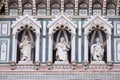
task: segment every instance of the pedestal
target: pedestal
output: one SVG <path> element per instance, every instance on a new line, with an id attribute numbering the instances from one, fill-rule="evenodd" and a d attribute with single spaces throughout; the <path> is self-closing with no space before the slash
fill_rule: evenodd
<path id="1" fill-rule="evenodd" d="M 91 61 L 91 64 L 105 64 L 105 62 L 103 61 Z"/>
<path id="2" fill-rule="evenodd" d="M 39 70 L 40 66 L 40 62 L 39 61 L 35 61 L 36 70 Z"/>
<path id="3" fill-rule="evenodd" d="M 47 62 L 48 68 L 48 70 L 51 70 L 52 64 L 52 62 L 50 61 Z"/>
<path id="4" fill-rule="evenodd" d="M 55 64 L 69 64 L 69 62 L 67 61 L 55 61 L 54 65 Z"/>
<path id="5" fill-rule="evenodd" d="M 33 62 L 31 61 L 19 61 L 18 64 L 33 64 Z"/>
<path id="6" fill-rule="evenodd" d="M 10 65 L 11 70 L 15 70 L 16 68 L 16 64 L 13 60 L 12 62 L 11 60 Z"/>

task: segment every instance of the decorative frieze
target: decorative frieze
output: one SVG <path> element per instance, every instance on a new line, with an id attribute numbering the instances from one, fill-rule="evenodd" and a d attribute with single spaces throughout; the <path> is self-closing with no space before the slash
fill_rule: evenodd
<path id="1" fill-rule="evenodd" d="M 10 34 L 10 21 L 0 21 L 0 36 L 9 36 Z"/>
<path id="2" fill-rule="evenodd" d="M 101 11 L 102 13 L 101 9 L 94 9 L 93 11 L 93 15 L 101 15 L 102 14 Z"/>
<path id="3" fill-rule="evenodd" d="M 88 14 L 88 10 L 86 9 L 79 9 L 79 15 L 82 16 L 87 16 Z"/>
<path id="4" fill-rule="evenodd" d="M 113 72 L 111 73 L 105 73 L 107 72 L 103 73 L 98 73 L 100 72 L 96 73 L 90 72 L 91 73 L 87 73 L 81 72 L 83 73 L 72 74 L 68 73 L 70 74 L 55 74 L 57 73 L 51 74 L 46 73 L 48 74 L 28 74 L 24 73 L 20 74 L 21 73 L 13 74 L 0 74 L 0 79 L 3 80 L 120 80 L 120 73 Z"/>
<path id="5" fill-rule="evenodd" d="M 108 9 L 107 12 L 107 16 L 115 16 L 115 9 Z"/>
<path id="6" fill-rule="evenodd" d="M 10 39 L 6 38 L 8 39 L 4 38 L 0 38 L 0 62 L 8 62 L 9 60 L 9 53 L 10 43 Z"/>
<path id="7" fill-rule="evenodd" d="M 60 13 L 60 9 L 52 9 L 51 11 L 51 15 L 53 15 L 54 16 L 59 14 Z"/>
<path id="8" fill-rule="evenodd" d="M 10 9 L 10 16 L 17 16 L 18 14 L 18 9 Z"/>
<path id="9" fill-rule="evenodd" d="M 38 9 L 37 11 L 37 15 L 40 16 L 45 16 L 46 14 L 46 9 Z"/>
<path id="10" fill-rule="evenodd" d="M 116 36 L 120 36 L 120 21 L 115 21 L 114 24 L 114 35 Z"/>
<path id="11" fill-rule="evenodd" d="M 32 10 L 30 9 L 26 9 L 23 11 L 23 15 L 28 14 L 28 15 L 32 15 Z"/>
<path id="12" fill-rule="evenodd" d="M 114 49 L 115 57 L 114 58 L 115 62 L 120 62 L 120 39 L 119 38 L 115 38 L 117 39 L 114 39 Z"/>
<path id="13" fill-rule="evenodd" d="M 72 16 L 74 15 L 74 10 L 72 9 L 66 9 L 65 12 L 67 15 Z"/>

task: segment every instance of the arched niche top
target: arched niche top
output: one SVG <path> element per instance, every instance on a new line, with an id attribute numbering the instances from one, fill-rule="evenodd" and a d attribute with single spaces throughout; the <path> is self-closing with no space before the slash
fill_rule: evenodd
<path id="1" fill-rule="evenodd" d="M 32 4 L 28 2 L 29 3 L 24 4 L 23 7 L 26 8 L 32 8 Z"/>
<path id="2" fill-rule="evenodd" d="M 44 8 L 45 9 L 46 8 L 46 4 L 42 3 L 39 3 L 37 7 L 38 8 Z"/>
<path id="3" fill-rule="evenodd" d="M 60 5 L 56 2 L 57 3 L 53 3 L 51 6 L 51 8 L 60 8 Z"/>
<path id="4" fill-rule="evenodd" d="M 79 4 L 79 8 L 88 8 L 88 5 L 85 3 L 83 2 Z"/>
<path id="5" fill-rule="evenodd" d="M 35 19 L 30 16 L 31 15 L 25 14 L 27 15 L 22 16 L 13 23 L 11 27 L 13 29 L 13 33 L 11 34 L 16 34 L 20 32 L 22 30 L 26 28 L 28 28 L 35 32 L 36 34 L 40 34 L 40 30 L 41 26 L 40 23 L 38 23 Z"/>
<path id="6" fill-rule="evenodd" d="M 76 30 L 77 26 L 67 17 L 63 14 L 61 14 L 61 15 L 54 19 L 53 20 L 50 24 L 49 23 L 47 27 L 49 30 L 49 35 L 51 35 L 57 31 L 58 30 L 62 28 L 67 30 L 68 31 L 72 34 L 76 34 Z"/>
<path id="7" fill-rule="evenodd" d="M 74 4 L 73 4 L 69 2 L 70 3 L 65 4 L 65 8 L 74 8 Z"/>
<path id="8" fill-rule="evenodd" d="M 111 3 L 107 4 L 107 9 L 115 9 L 116 7 L 114 3 Z"/>
<path id="9" fill-rule="evenodd" d="M 88 20 L 84 25 L 83 24 L 84 31 L 85 29 L 84 34 L 87 35 L 93 30 L 97 27 L 98 28 L 105 32 L 107 34 L 111 35 L 111 28 L 113 28 L 113 27 L 110 21 L 109 21 L 103 17 L 98 15 L 96 15 L 94 16 L 89 19 Z"/>
<path id="10" fill-rule="evenodd" d="M 10 4 L 10 8 L 18 8 L 18 7 L 17 3 L 14 2 Z"/>
<path id="11" fill-rule="evenodd" d="M 93 6 L 93 8 L 101 8 L 103 6 L 101 4 L 97 2 L 98 3 L 94 3 Z"/>

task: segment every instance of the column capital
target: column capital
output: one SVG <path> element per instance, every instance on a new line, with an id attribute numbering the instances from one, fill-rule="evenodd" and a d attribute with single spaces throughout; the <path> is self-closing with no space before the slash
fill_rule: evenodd
<path id="1" fill-rule="evenodd" d="M 36 33 L 36 36 L 40 36 L 40 33 Z"/>
<path id="2" fill-rule="evenodd" d="M 12 36 L 16 36 L 16 34 L 14 33 L 12 33 Z"/>
<path id="3" fill-rule="evenodd" d="M 89 34 L 84 34 L 85 37 L 89 36 L 87 35 Z"/>
<path id="4" fill-rule="evenodd" d="M 72 36 L 76 36 L 76 34 L 74 33 L 72 33 Z"/>
<path id="5" fill-rule="evenodd" d="M 107 38 L 111 37 L 111 34 L 107 33 Z"/>
<path id="6" fill-rule="evenodd" d="M 50 36 L 52 36 L 52 34 L 47 34 Z"/>

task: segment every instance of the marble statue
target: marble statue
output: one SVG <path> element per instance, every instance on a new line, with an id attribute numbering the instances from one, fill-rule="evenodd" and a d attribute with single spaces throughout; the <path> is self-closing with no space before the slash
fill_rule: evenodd
<path id="1" fill-rule="evenodd" d="M 70 48 L 69 44 L 67 44 L 67 41 L 66 43 L 64 37 L 61 37 L 60 40 L 61 41 L 57 43 L 55 47 L 55 49 L 57 49 L 56 53 L 56 57 L 57 61 L 68 61 L 68 52 Z"/>
<path id="2" fill-rule="evenodd" d="M 32 44 L 31 46 L 31 41 L 28 40 L 28 36 L 24 36 L 24 40 L 20 43 L 20 46 L 21 50 L 20 51 L 22 55 L 21 61 L 27 61 L 27 62 L 31 61 L 31 51 L 32 47 L 31 49 Z"/>
<path id="3" fill-rule="evenodd" d="M 97 36 L 96 41 L 96 43 L 91 45 L 91 54 L 94 62 L 95 61 L 103 61 L 104 51 L 103 43 L 102 45 L 100 42 L 100 40 Z"/>

